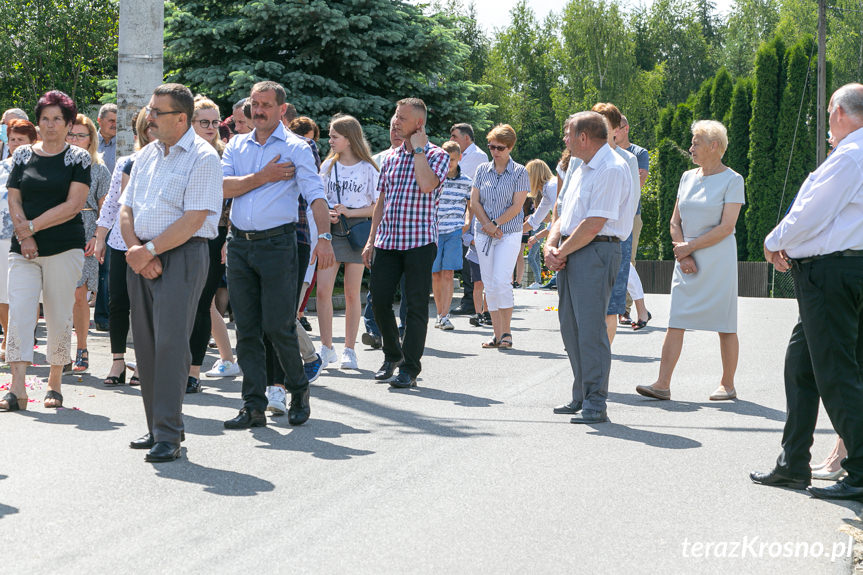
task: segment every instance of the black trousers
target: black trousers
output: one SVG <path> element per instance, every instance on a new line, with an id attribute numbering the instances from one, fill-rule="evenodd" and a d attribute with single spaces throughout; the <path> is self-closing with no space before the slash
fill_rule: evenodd
<path id="1" fill-rule="evenodd" d="M 109 255 L 110 261 L 109 268 L 109 280 L 111 296 L 109 302 L 109 334 L 112 354 L 124 354 L 126 350 L 126 344 L 130 326 L 130 301 L 127 286 L 127 266 L 125 258 L 127 252 L 111 249 Z"/>
<path id="2" fill-rule="evenodd" d="M 267 382 L 272 383 L 283 383 L 285 373 L 282 369 L 269 338 L 265 335 L 264 340 L 266 350 L 267 364 Z M 299 305 L 299 299 L 302 289 L 305 272 L 310 259 L 311 245 L 298 242 L 297 246 L 298 262 L 298 283 L 296 292 L 297 296 L 297 305 Z"/>
<path id="3" fill-rule="evenodd" d="M 421 372 L 421 358 L 423 354 L 429 317 L 429 294 L 431 287 L 431 271 L 437 251 L 437 245 L 433 243 L 407 250 L 390 250 L 376 249 L 370 277 L 370 286 L 374 316 L 382 337 L 384 354 L 387 361 L 404 360 L 401 370 L 415 377 Z M 398 330 L 392 307 L 396 288 L 403 274 L 405 278 L 405 286 L 402 296 L 406 302 L 407 308 L 404 344 L 400 343 Z"/>
<path id="4" fill-rule="evenodd" d="M 194 327 L 189 342 L 192 355 L 192 366 L 199 366 L 203 364 L 212 330 L 212 322 L 210 314 L 210 307 L 219 284 L 225 272 L 225 266 L 221 261 L 221 252 L 227 236 L 227 227 L 219 226 L 217 238 L 208 240 L 209 265 L 207 277 L 197 305 Z"/>
<path id="5" fill-rule="evenodd" d="M 474 307 L 473 292 L 473 280 L 471 273 L 470 263 L 466 258 L 466 254 L 469 248 L 463 245 L 463 266 L 462 271 L 463 293 L 461 300 L 461 304 L 471 307 Z"/>
<path id="6" fill-rule="evenodd" d="M 296 333 L 296 317 L 297 307 L 296 288 L 298 268 L 296 234 L 291 230 L 285 234 L 258 240 L 249 240 L 235 236 L 228 244 L 228 275 L 229 295 L 237 330 L 237 356 L 243 375 L 242 393 L 245 407 L 251 410 L 264 411 L 267 405 L 266 390 L 267 385 L 266 352 L 263 340 L 264 334 L 269 338 L 285 374 L 284 383 L 288 392 L 303 392 L 309 387 L 305 376 Z"/>
<path id="7" fill-rule="evenodd" d="M 800 315 L 788 345 L 785 361 L 785 382 L 787 405 L 787 419 L 782 438 L 782 452 L 777 462 L 778 467 L 797 475 L 809 475 L 810 450 L 818 414 L 820 398 L 835 430 L 844 441 L 848 454 L 842 464 L 848 475 L 847 481 L 853 486 L 863 486 L 863 257 L 829 257 L 800 265 L 795 263 L 792 268 Z"/>

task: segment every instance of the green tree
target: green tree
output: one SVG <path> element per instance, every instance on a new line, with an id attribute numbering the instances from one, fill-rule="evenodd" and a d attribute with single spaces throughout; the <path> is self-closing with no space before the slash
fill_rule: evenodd
<path id="1" fill-rule="evenodd" d="M 3 0 L 0 4 L 0 51 L 4 56 L 4 65 L 0 77 L 0 101 L 31 111 L 42 93 L 52 89 L 62 90 L 73 98 L 82 112 L 97 104 L 104 90 L 98 82 L 107 78 L 116 77 L 118 8 L 117 0 Z"/>
<path id="2" fill-rule="evenodd" d="M 772 38 L 779 20 L 779 4 L 781 0 L 735 0 L 733 8 L 727 18 L 721 61 L 735 77 L 742 76 L 748 76 L 753 70 L 755 55 L 760 44 Z"/>
<path id="3" fill-rule="evenodd" d="M 693 109 L 693 115 L 695 120 L 700 120 L 711 119 L 712 115 L 711 110 L 713 83 L 713 79 L 708 79 L 703 82 L 698 91 L 695 98 L 695 103 Z"/>
<path id="4" fill-rule="evenodd" d="M 780 102 L 784 87 L 782 81 L 784 75 L 782 71 L 784 52 L 784 45 L 778 37 L 760 47 L 756 56 L 755 71 L 755 82 L 750 127 L 749 172 L 746 184 L 748 195 L 749 207 L 746 212 L 747 242 L 747 255 L 750 261 L 760 261 L 763 257 L 762 242 L 775 224 L 775 211 L 765 206 L 764 200 L 774 196 L 776 184 L 775 172 L 776 168 L 774 150 L 776 144 L 777 124 Z"/>
<path id="5" fill-rule="evenodd" d="M 429 107 L 428 131 L 432 136 L 446 137 L 450 126 L 457 121 L 472 122 L 478 130 L 488 125 L 489 106 L 477 102 L 479 87 L 469 79 L 459 79 L 470 49 L 456 39 L 450 14 L 425 15 L 419 7 L 397 0 L 269 0 L 251 3 L 238 0 L 174 0 L 166 3 L 165 46 L 167 78 L 184 83 L 226 106 L 247 94 L 255 82 L 267 79 L 281 82 L 299 111 L 325 126 L 332 115 L 341 112 L 357 116 L 374 148 L 388 147 L 388 124 L 397 100 L 406 96 L 421 97 Z"/>
<path id="6" fill-rule="evenodd" d="M 728 146 L 724 159 L 726 165 L 741 175 L 745 181 L 748 180 L 749 168 L 748 154 L 750 145 L 750 122 L 752 113 L 751 106 L 752 95 L 750 78 L 739 78 L 734 86 L 728 124 Z M 738 218 L 735 232 L 737 244 L 738 259 L 745 262 L 748 258 L 747 234 L 745 214 L 751 204 L 750 190 L 746 190 L 747 204 L 743 206 Z"/>
<path id="7" fill-rule="evenodd" d="M 637 259 L 660 260 L 661 249 L 660 230 L 660 214 L 659 210 L 660 196 L 660 180 L 658 166 L 658 149 L 649 150 L 651 169 L 647 179 L 641 189 L 641 211 L 643 226 L 639 241 Z"/>
<path id="8" fill-rule="evenodd" d="M 676 201 L 680 178 L 685 171 L 690 168 L 689 154 L 670 138 L 665 138 L 658 145 L 656 155 L 656 161 L 658 177 L 658 218 L 657 222 L 659 245 L 659 259 L 666 260 L 674 260 L 673 247 L 670 232 L 670 222 Z"/>
<path id="9" fill-rule="evenodd" d="M 711 96 L 711 116 L 713 119 L 727 124 L 728 120 L 728 115 L 730 111 L 733 91 L 733 84 L 731 76 L 727 69 L 723 67 L 717 73 L 713 80 Z"/>
<path id="10" fill-rule="evenodd" d="M 671 126 L 671 136 L 676 144 L 684 151 L 688 151 L 691 145 L 691 126 L 694 120 L 693 111 L 687 104 L 677 104 Z"/>

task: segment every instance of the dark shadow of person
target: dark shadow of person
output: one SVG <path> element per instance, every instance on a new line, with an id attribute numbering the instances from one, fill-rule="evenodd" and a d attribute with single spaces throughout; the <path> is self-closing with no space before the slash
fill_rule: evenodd
<path id="1" fill-rule="evenodd" d="M 275 485 L 268 481 L 248 474 L 205 467 L 192 462 L 184 458 L 168 463 L 153 464 L 158 477 L 202 485 L 205 492 L 230 497 L 245 497 L 254 496 L 263 492 L 269 492 L 275 490 Z"/>
<path id="2" fill-rule="evenodd" d="M 124 423 L 111 421 L 110 417 L 89 413 L 79 409 L 67 408 L 59 408 L 48 411 L 40 411 L 28 410 L 19 412 L 24 416 L 30 417 L 44 423 L 67 425 L 74 425 L 78 429 L 86 431 L 110 431 L 125 427 Z"/>
<path id="3" fill-rule="evenodd" d="M 435 400 L 451 402 L 455 405 L 467 407 L 489 407 L 492 405 L 502 404 L 504 402 L 488 398 L 462 393 L 448 392 L 438 389 L 423 387 L 418 385 L 418 387 L 407 390 L 389 387 L 389 391 L 395 393 L 403 393 L 406 391 L 418 397 Z"/>
<path id="4" fill-rule="evenodd" d="M 611 422 L 595 424 L 587 426 L 593 429 L 588 434 L 642 443 L 649 446 L 667 449 L 689 449 L 701 447 L 701 443 L 692 439 L 676 435 L 638 429 Z"/>
<path id="5" fill-rule="evenodd" d="M 329 460 L 346 460 L 356 457 L 374 454 L 374 451 L 356 449 L 339 445 L 322 440 L 322 438 L 333 439 L 352 434 L 369 434 L 368 430 L 357 429 L 336 421 L 314 419 L 302 426 L 290 428 L 290 433 L 284 434 L 278 432 L 273 424 L 285 418 L 284 427 L 288 427 L 286 417 L 273 419 L 268 427 L 253 428 L 252 433 L 255 438 L 265 444 L 256 446 L 257 448 L 300 452 L 308 453 L 317 458 Z"/>

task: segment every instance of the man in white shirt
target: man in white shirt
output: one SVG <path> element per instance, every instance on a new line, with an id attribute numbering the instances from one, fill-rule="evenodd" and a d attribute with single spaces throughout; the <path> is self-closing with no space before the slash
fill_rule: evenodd
<path id="1" fill-rule="evenodd" d="M 474 131 L 472 125 L 468 123 L 457 123 L 452 126 L 450 132 L 451 136 L 450 140 L 456 142 L 461 150 L 462 158 L 459 162 L 461 174 L 473 180 L 477 168 L 480 164 L 488 162 L 488 156 L 474 143 Z M 467 247 L 463 248 L 463 265 L 462 269 L 463 295 L 459 304 L 451 313 L 458 315 L 472 315 L 476 312 L 473 301 L 473 283 L 470 273 L 470 265 L 465 256 L 467 252 Z"/>
<path id="2" fill-rule="evenodd" d="M 787 405 L 787 417 L 782 440 L 782 451 L 773 470 L 766 473 L 750 473 L 752 481 L 760 484 L 802 489 L 810 484 L 810 451 L 821 399 L 835 429 L 846 445 L 847 456 L 842 462 L 847 478 L 826 488 L 808 487 L 809 493 L 818 498 L 863 500 L 863 331 L 863 178 L 863 88 L 862 84 L 848 84 L 834 92 L 829 105 L 829 122 L 836 148 L 820 167 L 811 174 L 803 184 L 788 213 L 766 238 L 764 244 L 765 259 L 781 272 L 792 269 L 800 318 L 792 331 L 786 353 L 784 371 Z"/>
<path id="3" fill-rule="evenodd" d="M 571 423 L 599 423 L 608 421 L 606 410 L 611 357 L 605 317 L 613 286 L 621 261 L 620 242 L 630 237 L 632 225 L 632 213 L 629 208 L 632 182 L 629 168 L 625 160 L 608 145 L 608 126 L 602 115 L 592 111 L 577 113 L 570 118 L 568 147 L 573 157 L 584 161 L 577 168 L 571 163 L 562 191 L 563 199 L 558 220 L 552 225 L 545 249 L 546 262 L 549 268 L 558 272 L 559 314 L 561 332 L 574 375 L 571 402 L 554 408 L 555 413 L 574 414 Z"/>

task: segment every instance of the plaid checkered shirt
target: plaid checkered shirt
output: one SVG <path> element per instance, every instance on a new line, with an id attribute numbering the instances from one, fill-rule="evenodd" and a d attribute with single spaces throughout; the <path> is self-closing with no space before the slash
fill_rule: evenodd
<path id="1" fill-rule="evenodd" d="M 376 248 L 388 250 L 407 250 L 437 242 L 438 234 L 436 215 L 441 193 L 441 189 L 449 169 L 449 156 L 445 151 L 429 142 L 424 149 L 424 153 L 432 170 L 442 183 L 432 192 L 424 194 L 420 192 L 415 173 L 413 152 L 408 146 L 410 142 L 406 142 L 401 147 L 391 152 L 382 162 L 377 191 L 384 197 L 384 210 L 382 219 L 378 227 L 374 244 Z"/>

